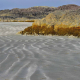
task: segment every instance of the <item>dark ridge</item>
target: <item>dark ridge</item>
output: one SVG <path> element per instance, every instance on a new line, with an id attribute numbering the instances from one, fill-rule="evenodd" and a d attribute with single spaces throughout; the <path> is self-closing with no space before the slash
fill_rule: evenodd
<path id="1" fill-rule="evenodd" d="M 11 18 L 15 19 L 18 18 L 22 18 L 35 19 L 42 18 L 49 14 L 50 13 L 56 10 L 55 9 L 54 7 L 30 7 L 32 8 L 23 9 L 15 8 L 10 10 L 8 9 L 4 10 L 0 10 L 0 18 Z"/>
<path id="2" fill-rule="evenodd" d="M 65 5 L 57 7 L 58 10 L 75 10 L 80 8 L 80 6 L 73 4 L 67 4 L 69 5 Z"/>

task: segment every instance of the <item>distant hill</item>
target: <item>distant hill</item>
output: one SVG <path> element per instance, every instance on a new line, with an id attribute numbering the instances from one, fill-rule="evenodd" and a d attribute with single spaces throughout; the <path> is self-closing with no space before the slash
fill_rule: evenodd
<path id="1" fill-rule="evenodd" d="M 58 15 L 56 16 L 60 16 L 61 14 L 66 12 L 66 11 L 70 12 L 68 11 L 74 11 L 78 10 L 78 14 L 80 11 L 79 12 L 80 6 L 73 4 L 69 4 L 67 5 L 63 5 L 58 7 L 54 7 L 42 6 L 37 6 L 24 9 L 15 8 L 10 10 L 8 9 L 4 10 L 0 10 L 0 20 L 3 21 L 8 20 L 6 21 L 10 20 L 8 21 L 13 20 L 23 20 L 23 21 L 27 19 L 41 19 L 45 17 L 50 13 L 56 12 L 54 13 Z M 60 14 L 59 12 L 60 10 Z"/>
<path id="2" fill-rule="evenodd" d="M 57 10 L 75 10 L 80 8 L 80 6 L 73 4 L 67 4 L 69 5 L 65 5 L 57 7 Z"/>
<path id="3" fill-rule="evenodd" d="M 55 8 L 53 7 L 37 6 L 36 7 L 26 8 L 28 9 L 23 9 L 15 8 L 10 10 L 8 9 L 4 10 L 0 10 L 0 18 L 3 19 L 3 18 L 5 19 L 9 18 L 7 19 L 13 19 L 22 18 L 26 19 L 24 18 L 31 19 L 39 19 L 44 17 L 50 13 L 55 11 Z"/>

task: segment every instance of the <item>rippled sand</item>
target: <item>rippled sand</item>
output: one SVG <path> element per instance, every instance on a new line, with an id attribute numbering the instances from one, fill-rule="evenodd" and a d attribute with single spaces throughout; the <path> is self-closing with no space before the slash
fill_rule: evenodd
<path id="1" fill-rule="evenodd" d="M 6 28 L 5 31 L 9 34 L 0 35 L 0 80 L 80 80 L 80 40 L 79 38 L 69 37 L 71 38 L 64 36 L 66 37 L 58 36 L 29 36 L 15 35 L 14 32 L 19 31 L 16 29 L 20 27 L 22 30 L 27 24 L 27 26 L 32 24 L 28 23 L 24 23 L 26 24 L 20 23 L 21 24 L 15 23 L 7 23 L 8 26 L 9 24 L 9 28 L 7 25 L 7 28 L 5 23 L 5 26 L 2 22 L 1 26 L 3 24 Z M 11 35 L 10 36 L 8 31 L 10 28 L 10 24 L 12 29 Z M 19 26 L 17 25 L 23 25 L 23 27 Z M 11 26 L 14 24 L 16 26 Z M 1 30 L 0 33 L 1 34 L 2 34 Z M 3 30 L 4 32 L 4 27 Z M 0 28 L 1 29 L 2 27 Z"/>

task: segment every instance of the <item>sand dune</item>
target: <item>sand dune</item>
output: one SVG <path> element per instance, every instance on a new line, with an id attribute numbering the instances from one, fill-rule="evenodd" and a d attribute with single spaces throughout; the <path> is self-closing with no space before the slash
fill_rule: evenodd
<path id="1" fill-rule="evenodd" d="M 29 23 L 1 23 L 0 30 L 1 28 L 0 35 L 0 80 L 80 80 L 80 40 L 79 38 L 75 38 L 71 37 L 69 38 L 65 36 L 66 37 L 58 36 L 28 36 L 16 35 L 15 32 L 18 31 L 18 28 L 22 29 L 26 27 L 27 26 L 32 25 Z M 6 34 L 2 35 L 2 34 L 4 30 L 4 26 L 5 27 L 5 31 L 8 32 L 8 34 Z M 11 27 L 12 32 L 10 32 L 11 34 L 6 30 L 9 30 L 10 28 Z M 3 31 L 2 30 L 3 27 Z M 24 26 L 21 26 L 22 25 Z"/>

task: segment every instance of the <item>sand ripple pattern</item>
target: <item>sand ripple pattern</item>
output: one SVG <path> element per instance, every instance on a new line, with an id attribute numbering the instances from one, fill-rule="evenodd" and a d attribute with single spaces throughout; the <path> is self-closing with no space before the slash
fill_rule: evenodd
<path id="1" fill-rule="evenodd" d="M 80 80 L 80 39 L 74 38 L 63 37 L 53 36 L 26 36 L 16 35 L 10 36 L 10 35 L 8 36 L 0 36 L 0 80 Z"/>
<path id="2" fill-rule="evenodd" d="M 5 35 L 4 33 L 4 37 L 2 34 L 0 37 L 0 80 L 80 80 L 80 39 L 74 38 L 71 37 L 71 38 L 59 36 L 31 36 L 13 35 L 14 34 L 8 35 L 9 34 Z M 14 32 L 16 30 L 13 30 L 13 34 Z"/>

